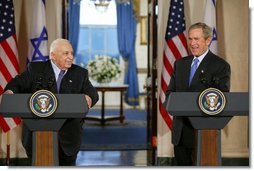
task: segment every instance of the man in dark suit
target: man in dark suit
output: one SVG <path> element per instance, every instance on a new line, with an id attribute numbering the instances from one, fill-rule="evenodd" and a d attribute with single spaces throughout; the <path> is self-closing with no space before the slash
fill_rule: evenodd
<path id="1" fill-rule="evenodd" d="M 43 62 L 30 62 L 25 72 L 17 76 L 6 85 L 5 89 L 5 93 L 13 94 L 14 93 L 33 93 L 40 89 L 47 89 L 54 93 L 73 94 L 83 94 L 89 109 L 98 101 L 98 94 L 96 90 L 92 85 L 89 80 L 88 71 L 85 69 L 73 64 L 73 49 L 71 45 L 68 40 L 64 39 L 57 39 L 53 41 L 50 47 L 50 60 Z M 79 151 L 81 143 L 83 119 L 67 119 L 66 121 L 58 133 L 59 137 L 59 165 L 74 166 L 78 151 Z M 32 145 L 31 132 L 24 124 L 23 129 L 23 137 L 22 141 L 25 148 L 28 156 L 31 157 L 32 153 Z M 60 73 L 63 73 L 63 77 L 59 88 L 58 89 L 57 82 Z"/>
<path id="2" fill-rule="evenodd" d="M 189 27 L 188 34 L 189 47 L 191 55 L 178 60 L 174 64 L 174 71 L 171 78 L 166 95 L 167 99 L 171 92 L 200 92 L 204 90 L 209 87 L 217 88 L 224 92 L 228 92 L 230 88 L 230 73 L 231 75 L 230 65 L 226 61 L 212 53 L 209 49 L 209 45 L 211 41 L 212 37 L 212 29 L 204 23 L 197 23 Z M 174 145 L 174 152 L 176 164 L 181 166 L 186 165 L 186 166 L 194 164 L 193 163 L 194 131 L 194 130 L 187 117 L 174 117 L 173 119 L 172 138 L 172 142 Z M 195 64 L 197 68 L 193 76 L 191 71 Z M 184 104 L 184 98 L 183 101 Z"/>

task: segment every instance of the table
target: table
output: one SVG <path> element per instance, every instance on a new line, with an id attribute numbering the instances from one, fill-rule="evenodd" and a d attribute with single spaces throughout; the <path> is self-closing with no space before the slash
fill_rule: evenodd
<path id="1" fill-rule="evenodd" d="M 101 116 L 86 116 L 85 119 L 87 120 L 100 121 L 101 123 L 101 125 L 105 125 L 105 122 L 108 121 L 116 120 L 120 120 L 120 123 L 124 123 L 123 122 L 125 118 L 123 110 L 123 93 L 128 90 L 128 85 L 99 85 L 94 87 L 102 93 L 102 103 L 101 112 Z M 105 93 L 112 91 L 120 92 L 120 114 L 117 116 L 105 116 Z"/>

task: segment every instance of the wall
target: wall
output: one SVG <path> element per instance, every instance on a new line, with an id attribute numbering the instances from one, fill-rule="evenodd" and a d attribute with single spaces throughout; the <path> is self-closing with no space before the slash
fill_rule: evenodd
<path id="1" fill-rule="evenodd" d="M 146 92 L 146 89 L 143 87 L 146 85 L 147 71 L 147 44 L 141 44 L 140 39 L 141 41 L 141 24 L 140 21 L 137 25 L 137 30 L 136 35 L 137 33 L 136 46 L 136 55 L 138 72 L 139 88 L 139 92 L 142 93 Z M 147 0 L 140 0 L 140 16 L 143 17 L 147 17 Z M 143 95 L 141 98 L 140 96 L 140 105 L 139 105 L 143 110 L 145 107 L 145 99 Z"/>
<path id="2" fill-rule="evenodd" d="M 238 1 L 240 0 L 217 0 L 217 26 L 219 49 L 219 55 L 230 63 L 232 72 L 231 75 L 231 92 L 249 92 L 249 70 L 248 65 L 249 61 L 248 48 L 249 47 L 248 40 L 249 35 L 248 0 Z M 249 157 L 249 143 L 248 117 L 234 117 L 222 131 L 222 157 Z M 169 8 L 169 1 L 165 3 L 165 1 L 158 1 L 158 7 L 159 9 L 158 18 L 158 68 L 161 72 L 162 57 L 164 38 Z M 173 154 L 172 146 L 170 145 L 171 135 L 161 116 L 158 114 L 158 157 L 171 157 Z M 204 0 L 185 0 L 185 15 L 187 28 L 192 24 L 199 21 L 203 21 L 205 2 Z M 158 74 L 158 81 L 160 86 L 160 71 Z"/>

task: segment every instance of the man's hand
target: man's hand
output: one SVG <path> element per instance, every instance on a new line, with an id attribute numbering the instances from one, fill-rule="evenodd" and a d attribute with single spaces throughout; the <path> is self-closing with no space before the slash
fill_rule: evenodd
<path id="1" fill-rule="evenodd" d="M 13 91 L 9 90 L 7 90 L 3 93 L 6 94 L 14 94 Z"/>
<path id="2" fill-rule="evenodd" d="M 14 94 L 13 91 L 9 90 L 7 90 L 2 94 Z M 0 103 L 1 105 L 2 96 L 1 94 L 0 97 Z"/>
<path id="3" fill-rule="evenodd" d="M 87 95 L 85 95 L 85 99 L 86 99 L 88 105 L 88 109 L 90 109 L 92 104 L 92 99 Z"/>

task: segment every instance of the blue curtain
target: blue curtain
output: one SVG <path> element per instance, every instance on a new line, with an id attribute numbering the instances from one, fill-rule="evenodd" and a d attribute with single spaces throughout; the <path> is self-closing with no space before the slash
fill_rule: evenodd
<path id="1" fill-rule="evenodd" d="M 129 85 L 128 91 L 127 92 L 125 96 L 125 100 L 128 105 L 134 106 L 139 105 L 139 101 L 138 99 L 139 93 L 139 89 L 137 75 L 136 60 L 135 51 L 136 29 L 136 19 L 133 12 L 132 3 L 130 3 L 130 5 L 121 4 L 117 4 L 117 21 L 118 43 L 119 51 L 124 60 L 128 62 L 128 66 L 127 70 L 125 74 L 124 83 L 128 85 Z"/>
<path id="2" fill-rule="evenodd" d="M 68 22 L 69 20 L 68 24 L 69 34 L 68 38 L 73 47 L 74 52 L 74 56 L 76 55 L 78 43 L 79 31 L 79 27 L 80 9 L 80 2 L 75 2 L 75 0 L 70 0 L 69 3 Z"/>

